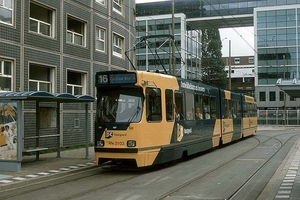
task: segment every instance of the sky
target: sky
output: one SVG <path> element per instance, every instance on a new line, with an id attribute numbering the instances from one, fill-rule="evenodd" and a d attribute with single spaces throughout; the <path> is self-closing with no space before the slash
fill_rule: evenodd
<path id="1" fill-rule="evenodd" d="M 229 55 L 229 39 L 231 42 L 231 57 L 238 56 L 254 56 L 255 53 L 254 48 L 254 28 L 252 27 L 245 27 L 241 28 L 232 28 L 220 29 L 220 37 L 222 41 L 222 56 L 224 57 L 228 57 Z M 150 2 L 165 1 L 167 0 L 136 0 L 136 3 Z"/>
<path id="2" fill-rule="evenodd" d="M 254 46 L 254 28 L 252 27 L 243 27 L 241 28 L 235 28 L 219 29 L 220 33 L 220 37 L 222 42 L 222 53 L 223 57 L 228 57 L 229 55 L 229 39 L 231 42 L 231 57 L 238 56 L 253 56 L 255 55 Z"/>

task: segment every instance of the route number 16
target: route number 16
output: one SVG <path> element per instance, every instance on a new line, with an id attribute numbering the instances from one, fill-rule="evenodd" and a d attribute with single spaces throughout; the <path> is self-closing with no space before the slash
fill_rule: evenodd
<path id="1" fill-rule="evenodd" d="M 108 75 L 99 75 L 98 78 L 98 83 L 101 84 L 108 84 Z"/>

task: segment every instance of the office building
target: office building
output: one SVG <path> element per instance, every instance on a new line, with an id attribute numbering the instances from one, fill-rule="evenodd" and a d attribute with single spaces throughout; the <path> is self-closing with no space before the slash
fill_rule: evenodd
<path id="1" fill-rule="evenodd" d="M 254 84 L 255 76 L 254 56 L 235 56 L 231 57 L 224 57 L 222 58 L 224 63 L 225 63 L 225 70 L 227 74 L 227 78 L 228 77 L 230 72 L 231 89 L 232 91 L 245 94 L 251 96 L 255 97 L 255 82 Z"/>
<path id="2" fill-rule="evenodd" d="M 136 22 L 136 37 L 138 39 L 144 36 L 156 36 L 158 37 L 148 39 L 148 46 L 142 46 L 142 48 L 137 48 L 136 51 L 137 67 L 139 70 L 152 71 L 164 71 L 163 66 L 164 66 L 168 74 L 174 74 L 179 77 L 200 80 L 201 51 L 200 42 L 201 36 L 199 31 L 195 30 L 189 30 L 186 21 L 186 16 L 181 13 L 174 15 L 174 35 L 175 49 L 174 55 L 176 58 L 174 73 L 171 65 L 172 61 L 170 60 L 172 56 L 172 38 L 167 36 L 172 34 L 172 15 L 157 15 L 149 17 L 137 17 Z"/>
<path id="3" fill-rule="evenodd" d="M 186 22 L 192 29 L 199 30 L 206 27 L 231 28 L 249 26 L 254 26 L 254 31 L 253 36 L 255 39 L 254 50 L 256 54 L 254 56 L 254 63 L 255 69 L 254 73 L 255 81 L 255 96 L 258 104 L 258 108 L 266 113 L 270 111 L 271 115 L 263 114 L 263 116 L 275 116 L 273 122 L 279 124 L 280 121 L 287 120 L 289 124 L 300 124 L 300 120 L 288 119 L 289 116 L 295 116 L 299 118 L 299 108 L 300 102 L 299 98 L 293 98 L 283 92 L 276 84 L 278 79 L 293 80 L 299 80 L 299 32 L 300 18 L 299 12 L 300 0 L 286 0 L 282 1 L 264 0 L 251 1 L 241 0 L 232 1 L 218 0 L 191 1 L 175 0 L 174 3 L 175 13 L 184 13 L 186 17 Z M 171 13 L 171 1 L 164 1 L 155 3 L 142 3 L 136 5 L 138 17 L 155 15 L 160 14 L 167 14 Z M 285 120 L 283 113 L 285 109 L 287 113 Z"/>
<path id="4" fill-rule="evenodd" d="M 124 55 L 125 50 L 133 45 L 135 38 L 135 0 L 96 0 L 90 1 L 68 0 L 53 1 L 45 0 L 0 0 L 0 92 L 46 91 L 52 93 L 70 93 L 76 95 L 87 94 L 95 97 L 94 76 L 97 71 L 107 70 L 128 69 L 131 68 Z M 64 103 L 60 110 L 62 122 L 60 122 L 61 146 L 67 146 L 85 143 L 85 120 L 88 120 L 90 141 L 93 137 L 94 112 L 95 104 L 89 103 L 88 119 L 85 119 L 84 106 Z M 24 137 L 35 135 L 35 107 L 30 103 L 25 103 L 23 114 L 24 126 L 23 133 Z M 56 145 L 55 139 L 48 138 L 40 144 L 46 146 Z M 36 142 L 25 139 L 24 144 L 26 148 Z M 52 134 L 53 130 L 42 130 L 42 134 Z M 129 57 L 133 59 L 133 53 L 129 53 Z"/>

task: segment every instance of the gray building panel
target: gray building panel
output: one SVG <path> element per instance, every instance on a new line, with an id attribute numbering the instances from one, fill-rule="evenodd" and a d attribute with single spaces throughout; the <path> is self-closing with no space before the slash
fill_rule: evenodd
<path id="1" fill-rule="evenodd" d="M 63 131 L 64 135 L 63 138 L 63 142 L 64 146 L 72 146 L 80 144 L 85 144 L 85 135 L 86 137 L 85 126 L 86 120 L 91 121 L 88 119 L 86 119 L 84 113 L 65 113 L 67 112 L 63 113 L 64 120 L 63 123 Z"/>

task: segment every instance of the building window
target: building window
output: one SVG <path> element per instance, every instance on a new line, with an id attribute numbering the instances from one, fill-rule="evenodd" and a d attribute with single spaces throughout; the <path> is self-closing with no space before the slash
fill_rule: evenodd
<path id="1" fill-rule="evenodd" d="M 284 97 L 285 93 L 282 91 L 280 91 L 279 94 L 279 101 L 284 101 Z"/>
<path id="2" fill-rule="evenodd" d="M 252 57 L 251 56 L 248 60 L 249 65 L 250 64 L 253 64 L 254 62 L 254 58 Z"/>
<path id="3" fill-rule="evenodd" d="M 72 17 L 68 16 L 67 27 L 67 42 L 70 43 L 79 45 L 84 46 L 85 46 L 85 31 L 86 23 L 83 23 L 83 22 L 76 19 Z"/>
<path id="4" fill-rule="evenodd" d="M 54 82 L 54 68 L 40 65 L 36 64 L 30 64 L 29 69 L 29 91 L 42 91 L 53 92 L 53 89 L 54 87 L 52 83 Z"/>
<path id="5" fill-rule="evenodd" d="M 122 0 L 113 0 L 113 10 L 118 13 L 121 14 L 122 14 Z"/>
<path id="6" fill-rule="evenodd" d="M 12 91 L 12 70 L 13 62 L 11 61 L 5 60 L 1 60 L 0 58 L 0 92 L 7 91 Z"/>
<path id="7" fill-rule="evenodd" d="M 55 23 L 54 16 L 54 11 L 42 6 L 36 4 L 31 2 L 30 5 L 30 31 L 45 35 L 53 37 L 54 35 L 54 21 Z"/>
<path id="8" fill-rule="evenodd" d="M 296 99 L 292 97 L 290 97 L 290 101 L 296 101 Z"/>
<path id="9" fill-rule="evenodd" d="M 95 47 L 96 45 L 96 50 L 103 51 L 104 53 L 105 49 L 105 30 L 103 28 L 97 27 L 96 28 L 96 42 Z"/>
<path id="10" fill-rule="evenodd" d="M 236 64 L 240 64 L 240 58 L 234 58 L 234 63 Z"/>
<path id="11" fill-rule="evenodd" d="M 105 5 L 105 1 L 107 0 L 96 0 L 96 2 L 100 4 Z"/>
<path id="12" fill-rule="evenodd" d="M 266 101 L 266 93 L 264 92 L 259 92 L 259 100 L 262 101 Z"/>
<path id="13" fill-rule="evenodd" d="M 270 91 L 269 94 L 269 101 L 276 101 L 276 95 L 275 91 Z"/>
<path id="14" fill-rule="evenodd" d="M 74 95 L 79 95 L 86 94 L 86 79 L 87 75 L 84 73 L 72 71 L 68 71 L 67 74 L 67 92 Z"/>
<path id="15" fill-rule="evenodd" d="M 0 22 L 6 24 L 12 25 L 13 23 L 13 10 L 14 0 L 0 0 Z"/>
<path id="16" fill-rule="evenodd" d="M 123 57 L 123 48 L 124 38 L 116 34 L 113 34 L 113 55 L 120 57 Z"/>

